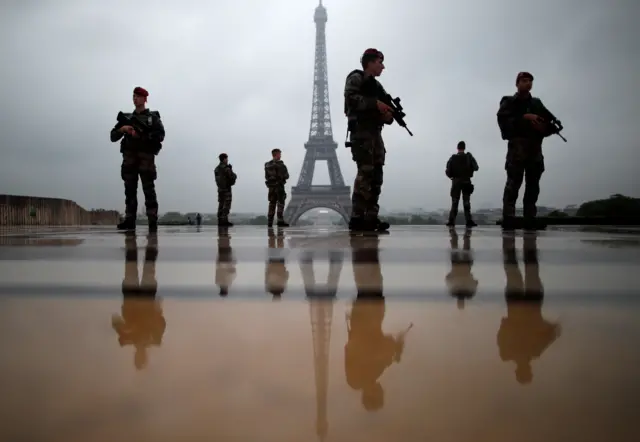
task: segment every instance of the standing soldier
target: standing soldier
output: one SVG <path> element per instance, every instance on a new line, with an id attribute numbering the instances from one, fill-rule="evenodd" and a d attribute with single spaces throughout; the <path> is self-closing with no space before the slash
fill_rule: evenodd
<path id="1" fill-rule="evenodd" d="M 380 221 L 378 217 L 379 209 L 378 202 L 383 182 L 383 169 L 386 151 L 381 134 L 382 126 L 393 122 L 392 108 L 376 98 L 386 93 L 383 87 L 376 79 L 384 69 L 384 55 L 376 49 L 367 49 L 361 59 L 362 70 L 354 70 L 347 77 L 345 87 L 345 113 L 348 119 L 348 129 L 350 133 L 350 145 L 353 159 L 357 166 L 357 175 L 355 179 L 352 200 L 352 212 L 349 226 L 349 230 L 386 231 L 389 227 L 388 223 Z"/>
<path id="2" fill-rule="evenodd" d="M 229 222 L 228 217 L 232 201 L 232 186 L 236 183 L 237 175 L 233 172 L 232 167 L 228 162 L 228 156 L 225 152 L 219 155 L 220 164 L 215 169 L 215 178 L 218 189 L 218 209 L 217 213 L 218 221 L 218 226 L 227 227 L 233 226 L 233 224 Z"/>
<path id="3" fill-rule="evenodd" d="M 134 230 L 136 225 L 138 177 L 142 183 L 150 233 L 157 232 L 158 223 L 158 205 L 155 184 L 157 176 L 155 157 L 160 151 L 165 135 L 165 130 L 158 111 L 152 111 L 146 108 L 148 92 L 141 87 L 136 87 L 133 92 L 134 113 L 124 115 L 128 120 L 136 120 L 150 130 L 144 134 L 137 133 L 133 126 L 118 122 L 111 131 L 110 138 L 112 142 L 120 141 L 120 151 L 123 157 L 121 169 L 121 176 L 124 182 L 125 192 L 125 219 L 116 227 L 120 230 Z"/>
<path id="4" fill-rule="evenodd" d="M 446 165 L 445 175 L 450 178 L 452 182 L 450 194 L 452 203 L 447 226 L 451 227 L 455 226 L 456 219 L 459 205 L 460 195 L 462 195 L 464 212 L 467 228 L 475 227 L 477 224 L 472 220 L 470 202 L 470 197 L 474 190 L 474 187 L 471 181 L 472 176 L 479 168 L 477 162 L 471 153 L 465 152 L 466 146 L 465 141 L 460 141 L 457 146 L 457 153 L 451 156 Z"/>
<path id="5" fill-rule="evenodd" d="M 265 183 L 268 189 L 268 228 L 273 226 L 274 215 L 276 215 L 276 205 L 277 207 L 277 227 L 287 227 L 290 225 L 283 218 L 286 197 L 285 186 L 286 182 L 289 178 L 287 167 L 281 159 L 281 149 L 272 149 L 272 158 L 269 162 L 265 163 Z"/>
<path id="6" fill-rule="evenodd" d="M 540 190 L 539 183 L 545 168 L 542 150 L 542 141 L 546 137 L 559 132 L 551 123 L 555 118 L 543 104 L 540 99 L 532 97 L 530 93 L 534 79 L 533 75 L 527 72 L 520 72 L 517 76 L 516 81 L 517 93 L 512 96 L 506 96 L 502 98 L 497 116 L 498 123 L 501 133 L 502 139 L 508 141 L 508 149 L 505 166 L 507 178 L 503 196 L 503 229 L 512 230 L 515 226 L 515 206 L 523 180 L 525 181 L 525 190 L 523 200 L 524 227 L 528 229 L 536 229 L 535 218 L 537 214 L 537 209 L 536 205 Z"/>

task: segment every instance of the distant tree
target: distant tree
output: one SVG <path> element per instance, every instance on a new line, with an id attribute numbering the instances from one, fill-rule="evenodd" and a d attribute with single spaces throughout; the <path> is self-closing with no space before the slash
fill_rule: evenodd
<path id="1" fill-rule="evenodd" d="M 607 199 L 594 200 L 583 203 L 577 211 L 577 216 L 590 217 L 640 217 L 640 199 L 629 197 L 620 194 L 616 194 Z"/>

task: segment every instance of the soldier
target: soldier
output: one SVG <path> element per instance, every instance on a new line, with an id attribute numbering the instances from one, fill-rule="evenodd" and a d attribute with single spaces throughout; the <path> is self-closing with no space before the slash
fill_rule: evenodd
<path id="1" fill-rule="evenodd" d="M 273 226 L 274 215 L 276 215 L 276 206 L 277 208 L 277 227 L 287 227 L 290 225 L 284 221 L 284 211 L 286 196 L 285 186 L 286 182 L 289 178 L 287 167 L 281 159 L 281 149 L 272 149 L 272 158 L 269 162 L 265 163 L 265 183 L 268 189 L 268 199 L 269 203 L 268 210 L 268 228 Z"/>
<path id="2" fill-rule="evenodd" d="M 460 141 L 457 146 L 457 153 L 451 156 L 447 163 L 445 172 L 446 176 L 450 178 L 452 182 L 450 194 L 452 200 L 452 204 L 447 225 L 451 227 L 455 226 L 456 219 L 458 211 L 460 196 L 462 194 L 465 219 L 467 228 L 475 227 L 477 225 L 473 220 L 471 214 L 470 197 L 474 190 L 474 187 L 471 181 L 472 176 L 479 168 L 477 162 L 471 153 L 465 152 L 466 146 L 465 141 Z"/>
<path id="3" fill-rule="evenodd" d="M 545 137 L 558 133 L 555 127 L 548 123 L 554 119 L 552 115 L 539 99 L 531 96 L 530 92 L 534 79 L 533 75 L 527 72 L 520 72 L 517 76 L 516 81 L 517 93 L 512 96 L 506 96 L 502 98 L 497 116 L 498 123 L 503 139 L 508 141 L 508 149 L 505 166 L 507 177 L 503 197 L 503 229 L 508 230 L 514 229 L 515 206 L 523 180 L 525 181 L 525 190 L 523 200 L 523 212 L 526 229 L 536 229 L 535 219 L 537 212 L 536 205 L 540 190 L 539 183 L 545 168 L 542 150 L 542 142 Z"/>
<path id="4" fill-rule="evenodd" d="M 117 123 L 111 131 L 110 138 L 113 143 L 121 139 L 120 148 L 123 158 L 121 173 L 125 188 L 125 219 L 116 227 L 120 230 L 134 230 L 136 226 L 137 200 L 138 176 L 142 183 L 150 233 L 157 232 L 158 223 L 158 205 L 155 184 L 157 176 L 155 157 L 160 151 L 165 135 L 165 130 L 159 112 L 150 110 L 145 107 L 149 93 L 141 87 L 136 87 L 133 92 L 134 112 L 125 116 L 137 119 L 143 124 L 151 128 L 149 133 L 142 136 L 130 125 L 124 125 Z"/>
<path id="5" fill-rule="evenodd" d="M 234 224 L 229 222 L 228 217 L 232 201 L 232 186 L 236 183 L 237 175 L 233 172 L 232 167 L 228 162 L 228 156 L 225 152 L 219 155 L 220 164 L 215 169 L 215 178 L 218 189 L 218 209 L 217 213 L 218 221 L 218 226 L 225 227 L 230 227 Z"/>
<path id="6" fill-rule="evenodd" d="M 361 59 L 362 70 L 354 70 L 347 77 L 344 91 L 345 101 L 344 109 L 348 120 L 352 158 L 356 163 L 357 169 L 352 198 L 352 212 L 349 226 L 349 230 L 386 231 L 389 227 L 388 223 L 380 221 L 378 217 L 379 209 L 378 202 L 383 182 L 383 169 L 386 151 L 381 134 L 383 124 L 393 124 L 392 108 L 376 98 L 386 93 L 383 87 L 376 79 L 384 69 L 384 55 L 376 49 L 367 49 Z"/>

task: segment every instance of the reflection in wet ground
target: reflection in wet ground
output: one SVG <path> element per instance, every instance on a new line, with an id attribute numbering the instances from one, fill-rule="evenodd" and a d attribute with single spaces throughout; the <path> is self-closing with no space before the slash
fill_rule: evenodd
<path id="1" fill-rule="evenodd" d="M 4 350 L 0 372 L 2 392 L 0 440 L 105 440 L 123 439 L 165 441 L 185 440 L 274 441 L 320 440 L 377 441 L 471 440 L 504 441 L 629 441 L 636 433 L 635 416 L 640 406 L 640 385 L 634 369 L 640 362 L 639 302 L 631 294 L 639 282 L 632 248 L 610 265 L 611 248 L 601 247 L 601 267 L 546 262 L 547 252 L 588 248 L 584 236 L 552 233 L 504 235 L 492 230 L 405 230 L 386 236 L 349 236 L 342 232 L 310 232 L 299 229 L 195 230 L 155 235 L 78 235 L 80 256 L 98 248 L 114 261 L 45 261 L 11 260 L 9 255 L 0 253 L 0 344 Z M 213 248 L 215 257 L 207 263 L 171 260 L 172 247 Z M 440 262 L 413 261 L 401 251 L 428 248 L 442 258 Z M 102 296 L 60 293 L 63 285 L 88 290 L 92 282 Z M 50 282 L 51 292 L 33 291 L 33 281 Z M 188 292 L 195 278 L 199 297 L 180 296 L 180 290 Z M 19 296 L 10 292 L 22 283 Z M 500 259 L 483 260 L 497 252 Z M 46 269 L 57 264 L 58 273 Z"/>

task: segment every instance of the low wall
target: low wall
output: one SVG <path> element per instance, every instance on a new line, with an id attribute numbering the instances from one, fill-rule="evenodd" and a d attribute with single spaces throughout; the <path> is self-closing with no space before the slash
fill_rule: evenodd
<path id="1" fill-rule="evenodd" d="M 119 223 L 120 214 L 116 211 L 97 210 L 88 211 L 83 208 L 73 201 L 62 199 L 6 195 L 0 195 L 0 226 L 66 226 L 89 225 L 113 225 Z"/>

